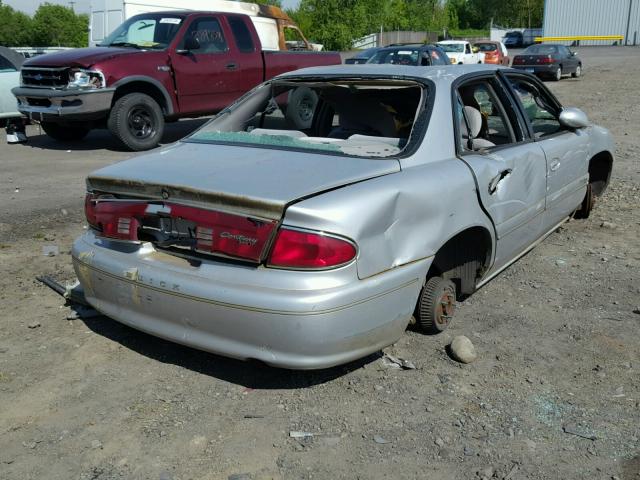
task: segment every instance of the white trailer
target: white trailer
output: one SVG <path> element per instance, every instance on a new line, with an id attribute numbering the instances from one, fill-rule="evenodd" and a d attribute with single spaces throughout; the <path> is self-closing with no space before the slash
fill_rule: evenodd
<path id="1" fill-rule="evenodd" d="M 253 3 L 224 0 L 186 0 L 180 3 L 173 0 L 91 0 L 89 47 L 97 45 L 117 27 L 126 20 L 138 14 L 152 12 L 178 10 L 207 11 L 213 11 L 244 14 L 250 16 L 259 36 L 263 50 L 299 49 L 304 50 L 309 49 L 320 50 L 322 46 L 308 43 L 300 31 L 286 14 L 276 7 L 263 6 Z M 290 29 L 299 40 L 284 42 L 284 29 Z"/>

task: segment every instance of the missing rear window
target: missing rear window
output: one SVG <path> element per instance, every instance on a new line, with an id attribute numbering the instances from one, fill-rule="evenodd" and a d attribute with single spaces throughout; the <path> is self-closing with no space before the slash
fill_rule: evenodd
<path id="1" fill-rule="evenodd" d="M 271 148 L 298 149 L 364 157 L 391 157 L 400 155 L 410 143 L 417 121 L 424 107 L 427 90 L 425 86 L 416 82 L 395 80 L 372 80 L 295 81 L 279 80 L 262 85 L 226 110 L 190 137 L 190 141 L 264 146 Z"/>

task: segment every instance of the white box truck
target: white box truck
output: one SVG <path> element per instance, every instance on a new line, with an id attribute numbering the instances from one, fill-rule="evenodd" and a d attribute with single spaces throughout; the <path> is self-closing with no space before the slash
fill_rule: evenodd
<path id="1" fill-rule="evenodd" d="M 226 0 L 186 0 L 180 3 L 173 0 L 91 0 L 89 46 L 96 46 L 117 27 L 126 20 L 135 15 L 152 12 L 184 10 L 203 11 L 211 11 L 246 14 L 250 17 L 257 31 L 264 50 L 322 50 L 322 45 L 309 43 L 293 20 L 278 7 Z"/>

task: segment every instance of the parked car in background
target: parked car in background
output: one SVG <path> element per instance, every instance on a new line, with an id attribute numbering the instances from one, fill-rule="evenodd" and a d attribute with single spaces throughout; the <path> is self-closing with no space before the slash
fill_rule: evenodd
<path id="1" fill-rule="evenodd" d="M 372 47 L 361 51 L 352 57 L 345 60 L 344 64 L 363 64 L 367 62 L 373 55 L 383 47 Z"/>
<path id="2" fill-rule="evenodd" d="M 9 120 L 13 120 L 22 118 L 22 114 L 18 111 L 16 100 L 11 91 L 15 87 L 19 85 L 20 81 L 19 79 L 20 75 L 19 71 L 24 59 L 22 55 L 8 48 L 0 46 L 0 128 L 4 128 Z"/>
<path id="3" fill-rule="evenodd" d="M 484 63 L 508 66 L 510 65 L 510 58 L 507 49 L 503 43 L 498 41 L 485 41 L 476 43 L 472 46 L 476 48 L 481 52 L 484 53 Z"/>
<path id="4" fill-rule="evenodd" d="M 103 314 L 132 327 L 189 346 L 240 359 L 255 359 L 276 366 L 300 369 L 324 368 L 357 359 L 397 341 L 413 317 L 426 332 L 437 333 L 448 327 L 458 302 L 492 279 L 575 213 L 586 217 L 609 181 L 615 147 L 609 131 L 591 124 L 581 110 L 563 107 L 537 78 L 523 72 L 486 65 L 427 67 L 368 65 L 311 68 L 287 73 L 254 89 L 186 139 L 155 152 L 108 166 L 89 175 L 85 214 L 90 227 L 72 246 L 73 263 L 88 302 Z M 285 99 L 301 89 L 313 91 L 317 98 L 309 128 L 302 129 L 287 121 Z"/>
<path id="5" fill-rule="evenodd" d="M 511 48 L 523 48 L 523 35 L 521 31 L 508 31 L 503 38 L 503 42 L 506 47 Z"/>
<path id="6" fill-rule="evenodd" d="M 437 44 L 440 47 L 446 52 L 452 64 L 473 64 L 484 63 L 484 54 L 473 48 L 468 41 L 450 40 L 442 41 Z"/>
<path id="7" fill-rule="evenodd" d="M 582 76 L 582 63 L 579 57 L 567 47 L 563 45 L 547 44 L 541 44 L 539 45 L 533 45 L 524 50 L 521 54 L 515 56 L 512 63 L 513 68 L 519 69 L 558 81 L 565 75 L 570 75 L 575 78 Z"/>
<path id="8" fill-rule="evenodd" d="M 21 86 L 12 90 L 18 99 L 20 111 L 39 122 L 46 133 L 53 138 L 64 141 L 81 139 L 93 128 L 107 127 L 127 148 L 137 151 L 155 148 L 162 137 L 165 121 L 173 121 L 183 117 L 196 117 L 216 113 L 261 82 L 278 74 L 305 66 L 341 64 L 341 56 L 336 52 L 304 52 L 264 51 L 253 23 L 247 15 L 211 12 L 175 11 L 148 13 L 132 17 L 105 38 L 101 46 L 39 56 L 29 60 L 23 65 Z M 301 126 L 312 121 L 306 116 L 315 98 L 301 94 L 291 98 L 287 114 Z"/>
<path id="9" fill-rule="evenodd" d="M 443 65 L 448 65 L 451 63 L 447 55 L 442 48 L 436 45 L 420 45 L 416 46 L 395 46 L 380 49 L 366 62 L 370 64 L 383 64 L 406 65 L 422 66 Z"/>

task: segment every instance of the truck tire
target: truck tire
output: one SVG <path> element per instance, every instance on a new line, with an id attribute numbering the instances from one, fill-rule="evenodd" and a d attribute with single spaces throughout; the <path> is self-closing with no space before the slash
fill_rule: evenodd
<path id="1" fill-rule="evenodd" d="M 152 149 L 158 145 L 162 137 L 164 129 L 164 117 L 161 109 L 157 102 L 150 96 L 142 93 L 129 93 L 118 99 L 114 104 L 110 112 L 107 123 L 109 131 L 129 149 L 133 151 L 140 151 Z"/>
<path id="2" fill-rule="evenodd" d="M 69 141 L 77 141 L 83 139 L 88 133 L 90 129 L 81 125 L 75 124 L 60 124 L 48 122 L 42 122 L 41 127 L 48 136 L 58 141 L 66 142 Z"/>
<path id="3" fill-rule="evenodd" d="M 303 130 L 311 128 L 314 114 L 318 99 L 317 94 L 308 87 L 299 87 L 290 92 L 286 110 L 285 117 L 289 125 L 293 126 L 299 130 Z"/>

